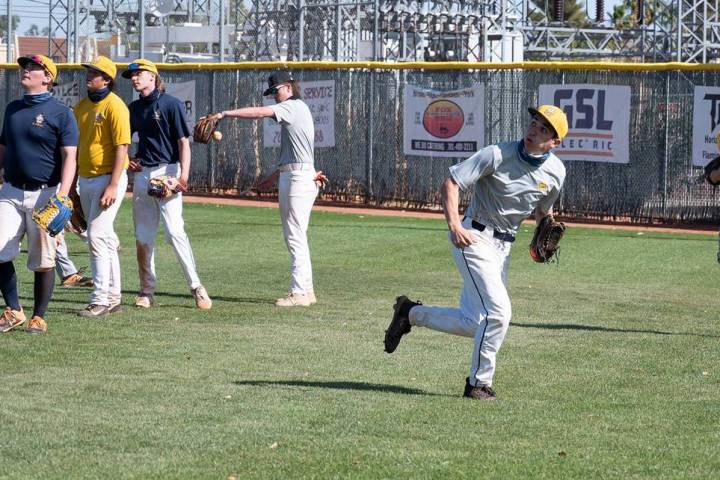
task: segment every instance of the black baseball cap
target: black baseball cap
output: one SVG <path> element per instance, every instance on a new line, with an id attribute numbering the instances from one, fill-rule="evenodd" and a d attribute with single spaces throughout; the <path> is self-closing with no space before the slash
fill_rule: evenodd
<path id="1" fill-rule="evenodd" d="M 294 80 L 290 72 L 283 70 L 279 70 L 269 76 L 268 81 L 268 88 L 264 91 L 263 96 L 267 96 L 271 94 L 271 90 L 275 87 L 279 85 L 287 83 Z"/>

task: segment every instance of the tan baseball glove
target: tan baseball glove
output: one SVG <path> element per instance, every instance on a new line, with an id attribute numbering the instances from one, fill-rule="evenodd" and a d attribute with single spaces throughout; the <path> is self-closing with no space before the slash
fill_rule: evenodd
<path id="1" fill-rule="evenodd" d="M 166 198 L 178 193 L 185 191 L 185 188 L 179 182 L 178 178 L 171 176 L 164 175 L 155 177 L 150 180 L 148 186 L 148 195 L 154 197 L 162 199 Z"/>

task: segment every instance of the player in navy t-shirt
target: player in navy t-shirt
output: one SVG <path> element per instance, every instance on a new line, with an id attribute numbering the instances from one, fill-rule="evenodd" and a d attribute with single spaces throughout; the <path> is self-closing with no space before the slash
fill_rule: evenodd
<path id="1" fill-rule="evenodd" d="M 140 291 L 135 301 L 136 306 L 146 308 L 152 307 L 156 281 L 154 258 L 154 247 L 159 221 L 163 222 L 166 241 L 172 245 L 198 308 L 207 310 L 211 308 L 212 302 L 198 276 L 190 243 L 184 228 L 182 213 L 182 192 L 161 199 L 148 195 L 148 183 L 153 178 L 166 175 L 176 177 L 182 191 L 186 190 L 189 176 L 191 155 L 189 141 L 190 131 L 188 127 L 184 104 L 178 99 L 166 93 L 156 67 L 153 63 L 142 58 L 128 65 L 122 76 L 131 80 L 134 88 L 141 97 L 129 105 L 131 129 L 133 133 L 137 132 L 139 141 L 135 158 L 130 160 L 129 169 L 134 172 L 133 195 L 133 211 L 140 282 Z"/>
<path id="2" fill-rule="evenodd" d="M 19 57 L 20 83 L 24 91 L 23 99 L 11 102 L 6 108 L 0 139 L 0 165 L 4 166 L 4 182 L 0 191 L 0 290 L 7 306 L 0 317 L 0 332 L 7 332 L 25 323 L 27 319 L 18 297 L 17 280 L 13 260 L 18 256 L 21 238 L 27 233 L 28 253 L 27 267 L 34 272 L 34 310 L 25 330 L 31 333 L 43 333 L 48 329 L 44 317 L 53 292 L 55 258 L 58 239 L 51 237 L 32 220 L 33 209 L 44 206 L 54 194 L 68 196 L 76 171 L 76 157 L 79 133 L 72 111 L 52 96 L 52 88 L 57 77 L 57 68 L 51 59 L 42 55 Z"/>

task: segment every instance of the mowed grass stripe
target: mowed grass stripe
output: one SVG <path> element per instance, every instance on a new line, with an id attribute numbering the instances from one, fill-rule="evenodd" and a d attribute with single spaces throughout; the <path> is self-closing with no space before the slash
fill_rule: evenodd
<path id="1" fill-rule="evenodd" d="M 380 217 L 314 212 L 309 232 L 319 304 L 308 309 L 278 309 L 272 302 L 287 291 L 289 262 L 276 209 L 186 204 L 184 216 L 201 278 L 215 302 L 210 313 L 196 310 L 173 252 L 159 233 L 157 242 L 158 306 L 146 311 L 130 306 L 138 286 L 129 202 L 124 203 L 116 226 L 121 242 L 125 313 L 101 319 L 83 320 L 74 314 L 87 303 L 88 290 L 57 289 L 48 316 L 50 332 L 40 338 L 17 332 L 0 336 L 2 368 L 0 423 L 6 448 L 0 449 L 0 478 L 227 478 L 465 478 L 718 478 L 720 427 L 718 266 L 715 236 L 571 228 L 563 242 L 559 265 L 535 265 L 526 253 L 532 230 L 524 225 L 514 248 L 508 286 L 513 303 L 513 323 L 499 355 L 495 386 L 501 399 L 489 404 L 460 398 L 471 355 L 471 340 L 414 327 L 393 355 L 384 354 L 382 340 L 396 294 L 406 294 L 427 304 L 456 305 L 461 285 L 450 254 L 442 220 Z M 24 253 L 16 262 L 23 303 L 31 305 L 32 279 Z M 89 264 L 84 247 L 76 237 L 69 236 L 70 250 L 79 267 Z"/>

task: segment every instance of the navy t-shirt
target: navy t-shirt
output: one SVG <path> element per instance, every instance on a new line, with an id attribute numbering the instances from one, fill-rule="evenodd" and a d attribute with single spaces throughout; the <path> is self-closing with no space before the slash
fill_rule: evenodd
<path id="1" fill-rule="evenodd" d="M 79 132 L 72 110 L 51 96 L 48 100 L 36 105 L 28 105 L 22 100 L 13 101 L 6 107 L 0 141 L 5 146 L 4 167 L 4 180 L 14 185 L 31 184 L 47 184 L 53 186 L 60 182 L 62 166 L 61 147 L 78 146 Z"/>
<path id="2" fill-rule="evenodd" d="M 179 151 L 178 140 L 190 136 L 184 105 L 180 100 L 170 95 L 156 91 L 147 96 L 134 101 L 129 105 L 131 129 L 133 133 L 138 131 L 139 137 L 137 156 L 141 165 L 145 167 L 154 167 L 164 164 L 177 163 L 179 159 Z"/>

